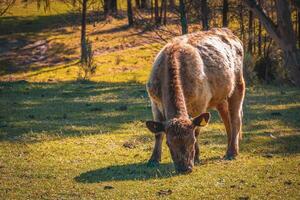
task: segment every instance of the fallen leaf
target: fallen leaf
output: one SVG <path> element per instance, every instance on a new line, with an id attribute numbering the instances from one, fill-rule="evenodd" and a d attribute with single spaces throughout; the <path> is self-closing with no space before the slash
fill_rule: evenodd
<path id="1" fill-rule="evenodd" d="M 268 153 L 264 155 L 263 156 L 263 157 L 268 158 L 273 158 L 274 156 L 272 155 L 274 154 Z"/>
<path id="2" fill-rule="evenodd" d="M 286 185 L 291 185 L 292 184 L 291 180 L 288 180 L 283 183 Z"/>
<path id="3" fill-rule="evenodd" d="M 107 186 L 104 186 L 104 190 L 114 189 L 114 187 L 109 185 L 105 185 Z"/>
<path id="4" fill-rule="evenodd" d="M 161 190 L 156 193 L 160 196 L 164 196 L 172 194 L 172 190 L 168 189 L 169 190 Z"/>
<path id="5" fill-rule="evenodd" d="M 125 142 L 123 145 L 123 147 L 131 149 L 135 148 L 135 145 L 131 142 Z"/>
<path id="6" fill-rule="evenodd" d="M 240 197 L 237 199 L 242 200 L 249 200 L 251 198 L 248 196 L 242 196 L 244 197 Z"/>

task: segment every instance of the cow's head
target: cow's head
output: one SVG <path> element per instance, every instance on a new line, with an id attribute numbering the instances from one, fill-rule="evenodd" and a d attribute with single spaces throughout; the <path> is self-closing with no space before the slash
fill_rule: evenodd
<path id="1" fill-rule="evenodd" d="M 146 124 L 149 130 L 156 134 L 163 132 L 167 133 L 166 134 L 167 144 L 169 148 L 171 155 L 173 161 L 175 166 L 176 171 L 181 172 L 191 172 L 194 164 L 195 150 L 196 137 L 195 136 L 195 129 L 198 127 L 205 126 L 208 122 L 210 117 L 210 113 L 204 113 L 193 119 L 183 118 L 174 118 L 165 122 L 146 121 Z"/>

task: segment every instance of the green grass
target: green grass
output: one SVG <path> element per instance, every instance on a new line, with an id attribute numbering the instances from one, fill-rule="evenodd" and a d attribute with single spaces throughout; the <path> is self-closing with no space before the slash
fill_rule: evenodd
<path id="1" fill-rule="evenodd" d="M 193 173 L 186 175 L 176 174 L 167 148 L 164 142 L 161 166 L 154 168 L 147 168 L 146 163 L 151 154 L 154 138 L 144 125 L 145 120 L 152 119 L 149 99 L 145 90 L 145 83 L 155 56 L 163 44 L 147 40 L 149 36 L 155 36 L 154 32 L 142 32 L 138 27 L 127 29 L 125 19 L 114 20 L 110 23 L 100 22 L 94 26 L 88 24 L 88 34 L 97 53 L 95 57 L 98 68 L 91 81 L 77 81 L 80 30 L 75 15 L 66 13 L 66 7 L 53 4 L 54 8 L 62 9 L 58 12 L 44 14 L 31 5 L 27 9 L 18 6 L 12 9 L 12 15 L 0 18 L 0 68 L 0 199 L 295 199 L 299 199 L 300 181 L 300 92 L 298 88 L 284 86 L 248 85 L 244 107 L 244 137 L 241 143 L 240 155 L 236 160 L 226 161 L 222 159 L 226 149 L 226 136 L 224 127 L 216 112 L 212 111 L 211 124 L 202 130 L 200 138 L 202 164 L 195 167 Z M 39 40 L 47 40 L 46 60 L 31 60 L 35 55 L 29 45 Z M 63 19 L 75 19 L 65 26 Z M 21 64 L 29 59 L 28 64 Z"/>
<path id="2" fill-rule="evenodd" d="M 155 199 L 163 196 L 157 194 L 161 190 L 172 190 L 172 194 L 164 197 L 173 199 L 188 198 L 221 198 L 230 199 L 248 196 L 252 199 L 294 199 L 298 196 L 300 187 L 300 136 L 299 132 L 300 110 L 300 91 L 294 88 L 258 87 L 247 89 L 247 94 L 244 112 L 244 138 L 241 144 L 241 153 L 236 161 L 223 161 L 222 157 L 226 149 L 226 139 L 224 128 L 217 115 L 214 111 L 211 124 L 203 130 L 200 137 L 202 165 L 196 166 L 194 172 L 188 175 L 179 175 L 175 173 L 165 144 L 163 148 L 162 166 L 155 168 L 148 168 L 145 164 L 151 153 L 154 137 L 147 131 L 143 122 L 151 117 L 149 102 L 144 85 L 135 82 L 113 83 L 102 82 L 94 83 L 67 82 L 63 83 L 5 83 L 1 82 L 1 95 L 0 170 L 0 199 L 40 199 L 45 198 L 90 199 Z M 111 185 L 114 189 L 103 189 Z"/>

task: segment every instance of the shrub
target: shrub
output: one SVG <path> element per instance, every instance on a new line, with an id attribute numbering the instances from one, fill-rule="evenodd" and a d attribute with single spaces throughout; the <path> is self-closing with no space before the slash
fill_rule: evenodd
<path id="1" fill-rule="evenodd" d="M 92 43 L 91 41 L 87 39 L 86 42 L 86 59 L 82 59 L 78 76 L 78 78 L 82 80 L 86 80 L 90 78 L 96 72 L 97 66 L 94 61 L 94 53 L 92 47 Z"/>
<path id="2" fill-rule="evenodd" d="M 255 64 L 254 71 L 256 72 L 257 76 L 260 81 L 268 83 L 279 82 L 285 82 L 287 79 L 287 73 L 285 68 L 284 65 L 282 57 L 281 52 L 272 51 L 274 52 L 267 54 L 258 58 Z"/>
<path id="3" fill-rule="evenodd" d="M 257 75 L 255 71 L 254 72 L 255 64 L 255 59 L 252 54 L 251 54 L 247 52 L 246 52 L 244 56 L 244 62 L 243 60 L 244 70 L 244 77 L 247 83 L 256 83 L 257 81 Z"/>

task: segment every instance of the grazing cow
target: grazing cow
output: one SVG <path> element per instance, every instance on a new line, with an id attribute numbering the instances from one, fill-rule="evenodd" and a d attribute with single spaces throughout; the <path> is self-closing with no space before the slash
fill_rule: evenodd
<path id="1" fill-rule="evenodd" d="M 175 168 L 179 172 L 191 172 L 193 165 L 199 161 L 199 148 L 197 140 L 199 133 L 199 128 L 206 125 L 211 115 L 206 111 L 211 108 L 217 109 L 225 125 L 228 139 L 228 146 L 225 158 L 232 159 L 239 153 L 239 140 L 241 137 L 242 115 L 242 107 L 245 91 L 245 85 L 243 75 L 243 46 L 240 40 L 228 29 L 222 28 L 180 36 L 175 38 L 162 49 L 156 57 L 150 77 L 147 84 L 147 90 L 150 97 L 154 121 L 147 121 L 146 125 L 149 130 L 155 134 L 155 145 L 149 164 L 158 164 L 161 159 L 161 153 L 163 133 L 166 133 L 166 138 L 167 142 Z"/>

